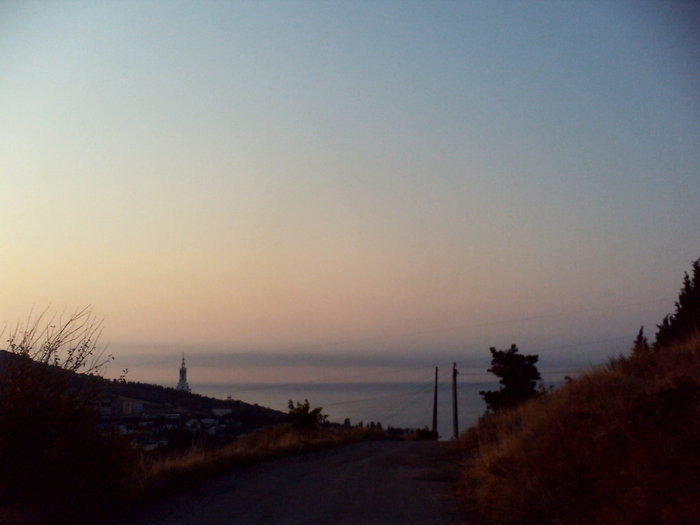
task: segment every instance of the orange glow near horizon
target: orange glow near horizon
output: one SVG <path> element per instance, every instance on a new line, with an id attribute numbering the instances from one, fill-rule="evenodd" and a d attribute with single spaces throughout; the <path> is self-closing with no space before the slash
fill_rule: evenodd
<path id="1" fill-rule="evenodd" d="M 474 353 L 515 342 L 543 348 L 634 336 L 642 323 L 649 332 L 672 307 L 681 274 L 699 254 L 700 122 L 697 117 L 697 44 L 677 12 L 653 13 L 643 6 L 508 6 L 512 16 L 489 4 L 425 4 L 397 15 L 387 5 L 337 4 L 302 15 L 294 4 L 213 4 L 166 9 L 159 3 L 77 4 L 69 6 L 12 4 L 0 6 L 0 28 L 7 44 L 0 47 L 0 68 L 3 72 L 0 195 L 0 322 L 12 325 L 33 310 L 69 311 L 90 304 L 105 323 L 104 341 L 127 353 L 150 345 L 269 352 L 432 352 L 440 348 Z"/>

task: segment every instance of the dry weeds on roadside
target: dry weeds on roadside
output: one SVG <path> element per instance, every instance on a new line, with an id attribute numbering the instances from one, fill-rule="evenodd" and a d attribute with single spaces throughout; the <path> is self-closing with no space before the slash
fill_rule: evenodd
<path id="1" fill-rule="evenodd" d="M 458 445 L 465 457 L 460 489 L 474 516 L 484 523 L 691 523 L 700 518 L 700 335 L 687 341 L 626 358 L 613 359 L 607 366 L 586 373 L 552 393 L 505 412 L 484 417 L 461 437 Z"/>
<path id="2" fill-rule="evenodd" d="M 298 432 L 286 424 L 262 429 L 239 439 L 232 443 L 213 450 L 202 450 L 195 447 L 182 454 L 174 455 L 152 460 L 145 460 L 142 467 L 142 483 L 134 489 L 137 496 L 146 497 L 168 490 L 184 488 L 231 470 L 236 467 L 255 463 L 289 455 L 338 446 L 348 443 L 372 439 L 383 439 L 385 434 L 363 427 L 320 427 L 317 432 L 311 433 Z"/>

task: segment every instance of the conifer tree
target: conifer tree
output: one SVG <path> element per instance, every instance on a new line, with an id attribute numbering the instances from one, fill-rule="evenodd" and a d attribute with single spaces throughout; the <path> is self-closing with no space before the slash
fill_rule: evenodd
<path id="1" fill-rule="evenodd" d="M 650 350 L 650 346 L 646 337 L 644 334 L 644 328 L 645 327 L 641 326 L 633 347 L 633 354 L 642 354 L 647 352 Z"/>
<path id="2" fill-rule="evenodd" d="M 538 355 L 519 355 L 517 346 L 513 343 L 508 351 L 498 350 L 494 347 L 489 348 L 492 355 L 491 367 L 487 370 L 500 378 L 499 383 L 504 386 L 498 391 L 479 391 L 489 410 L 494 411 L 512 407 L 535 395 L 536 391 L 536 382 L 542 378 L 535 365 L 538 360 Z"/>
<path id="3" fill-rule="evenodd" d="M 658 329 L 654 346 L 657 350 L 673 342 L 680 341 L 700 332 L 700 258 L 692 263 L 692 279 L 686 271 L 684 275 L 683 285 L 675 305 L 675 312 L 666 316 L 660 325 L 656 325 Z"/>

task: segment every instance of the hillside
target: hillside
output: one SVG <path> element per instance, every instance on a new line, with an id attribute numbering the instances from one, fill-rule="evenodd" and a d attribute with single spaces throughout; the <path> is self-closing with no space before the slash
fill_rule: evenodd
<path id="1" fill-rule="evenodd" d="M 688 340 L 612 360 L 606 366 L 581 375 L 553 393 L 539 397 L 512 410 L 482 417 L 478 424 L 461 436 L 458 445 L 465 460 L 460 490 L 473 515 L 486 523 L 696 523 L 700 513 L 700 335 Z"/>
<path id="2" fill-rule="evenodd" d="M 145 405 L 150 413 L 163 414 L 174 411 L 178 413 L 201 417 L 210 416 L 213 409 L 230 409 L 230 417 L 239 421 L 242 427 L 250 429 L 283 422 L 285 417 L 282 412 L 237 400 L 222 400 L 152 384 L 105 379 L 99 376 L 80 374 L 34 362 L 31 366 L 44 368 L 60 375 L 69 375 L 74 388 L 91 392 L 95 399 L 108 400 L 123 398 Z M 12 360 L 18 358 L 14 354 L 0 349 L 0 369 Z"/>
<path id="3" fill-rule="evenodd" d="M 99 390 L 105 397 L 124 397 L 141 401 L 146 403 L 175 408 L 195 414 L 207 415 L 214 409 L 229 409 L 234 417 L 248 423 L 253 426 L 262 426 L 268 424 L 276 424 L 284 421 L 284 414 L 279 411 L 237 400 L 223 400 L 181 391 L 163 386 L 144 383 L 103 379 L 99 378 L 98 383 Z"/>
<path id="4" fill-rule="evenodd" d="M 693 261 L 691 274 L 685 274 L 674 312 L 665 316 L 658 328 L 654 344 L 650 346 L 641 327 L 629 355 L 610 360 L 607 365 L 585 373 L 553 392 L 543 392 L 516 407 L 486 413 L 476 425 L 463 434 L 456 445 L 464 458 L 460 489 L 462 497 L 474 517 L 484 523 L 548 523 L 567 524 L 590 523 L 657 523 L 680 524 L 700 522 L 700 262 Z"/>

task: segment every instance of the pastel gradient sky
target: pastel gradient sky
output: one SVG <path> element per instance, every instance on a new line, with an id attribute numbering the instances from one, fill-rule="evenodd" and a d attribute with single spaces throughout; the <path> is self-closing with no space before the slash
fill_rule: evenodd
<path id="1" fill-rule="evenodd" d="M 690 3 L 657 2 L 69 2 L 5 2 L 0 5 L 0 239 L 0 319 L 11 324 L 36 309 L 71 310 L 90 303 L 105 321 L 104 340 L 116 356 L 187 351 L 189 356 L 311 353 L 318 356 L 420 355 L 475 356 L 517 342 L 524 352 L 546 356 L 600 355 L 628 347 L 642 323 L 651 337 L 656 323 L 672 309 L 685 272 L 700 254 L 700 11 Z"/>

